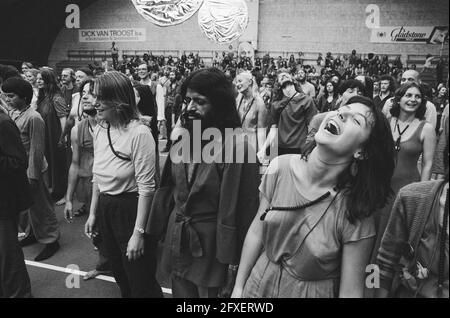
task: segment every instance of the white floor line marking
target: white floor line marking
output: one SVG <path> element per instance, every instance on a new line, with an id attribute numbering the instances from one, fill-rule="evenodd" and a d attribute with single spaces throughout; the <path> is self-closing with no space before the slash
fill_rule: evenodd
<path id="1" fill-rule="evenodd" d="M 73 274 L 81 276 L 85 276 L 86 272 L 71 269 L 43 263 L 25 260 L 25 264 L 31 266 L 33 266 L 50 270 L 52 270 L 69 274 Z M 103 280 L 109 282 L 116 283 L 115 279 L 113 277 L 102 275 L 98 275 L 100 276 L 95 277 L 95 279 Z M 163 293 L 172 295 L 172 290 L 167 288 L 162 288 Z"/>

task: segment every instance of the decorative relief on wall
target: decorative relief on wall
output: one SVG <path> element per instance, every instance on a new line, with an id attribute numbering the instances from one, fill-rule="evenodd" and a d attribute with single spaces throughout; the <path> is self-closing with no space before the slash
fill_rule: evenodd
<path id="1" fill-rule="evenodd" d="M 204 0 L 131 0 L 139 13 L 146 19 L 159 26 L 172 26 L 184 22 L 197 12 L 202 4 Z"/>
<path id="2" fill-rule="evenodd" d="M 231 43 L 236 40 L 242 35 L 246 28 L 249 20 L 248 15 L 248 8 L 245 0 L 205 0 L 198 14 L 198 22 L 201 29 L 208 38 L 219 44 Z"/>

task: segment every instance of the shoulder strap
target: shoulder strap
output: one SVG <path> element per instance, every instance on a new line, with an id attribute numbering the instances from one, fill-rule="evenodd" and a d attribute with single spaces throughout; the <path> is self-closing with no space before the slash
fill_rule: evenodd
<path id="1" fill-rule="evenodd" d="M 116 152 L 112 144 L 112 142 L 110 132 L 110 125 L 108 122 L 107 133 L 107 134 L 109 146 L 114 155 L 118 158 L 125 161 L 132 161 L 131 158 L 126 157 L 122 156 Z"/>
<path id="2" fill-rule="evenodd" d="M 294 97 L 299 93 L 297 91 L 293 96 L 289 98 L 289 99 L 281 109 L 280 115 L 282 112 L 283 112 L 290 103 Z"/>

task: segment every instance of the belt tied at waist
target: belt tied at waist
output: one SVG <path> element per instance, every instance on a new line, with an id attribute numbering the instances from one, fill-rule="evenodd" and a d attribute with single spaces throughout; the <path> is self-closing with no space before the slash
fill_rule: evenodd
<path id="1" fill-rule="evenodd" d="M 203 257 L 203 251 L 198 234 L 194 227 L 193 228 L 192 223 L 201 223 L 212 222 L 217 220 L 217 215 L 202 217 L 195 217 L 187 216 L 177 212 L 175 220 L 175 229 L 173 239 L 174 244 L 172 244 L 172 252 L 174 252 L 175 256 L 180 257 L 181 255 L 182 242 L 183 234 L 183 230 L 187 231 L 186 232 L 189 245 L 189 249 L 193 257 Z"/>

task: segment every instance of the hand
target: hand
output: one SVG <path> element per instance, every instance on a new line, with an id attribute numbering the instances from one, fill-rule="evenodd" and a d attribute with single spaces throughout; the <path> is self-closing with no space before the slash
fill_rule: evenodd
<path id="1" fill-rule="evenodd" d="M 150 127 L 152 117 L 151 116 L 147 116 L 143 115 L 140 117 L 140 121 L 145 125 L 149 127 Z"/>
<path id="2" fill-rule="evenodd" d="M 258 150 L 257 157 L 258 159 L 261 164 L 262 164 L 266 163 L 267 159 L 265 150 L 260 150 L 259 152 Z"/>
<path id="3" fill-rule="evenodd" d="M 90 238 L 92 238 L 96 236 L 97 234 L 94 229 L 96 219 L 95 215 L 91 214 L 90 214 L 85 224 L 85 234 Z"/>
<path id="4" fill-rule="evenodd" d="M 73 217 L 73 206 L 71 201 L 67 200 L 66 201 L 64 211 L 64 216 L 66 220 L 68 223 L 72 223 Z"/>
<path id="5" fill-rule="evenodd" d="M 136 260 L 142 256 L 144 255 L 144 236 L 140 234 L 134 232 L 130 239 L 128 243 L 127 248 L 126 256 L 127 256 L 129 261 Z"/>
<path id="6" fill-rule="evenodd" d="M 229 267 L 228 269 L 226 283 L 219 291 L 218 297 L 221 298 L 230 298 L 230 297 L 232 293 L 236 278 L 237 272 L 236 270 L 231 270 Z"/>

